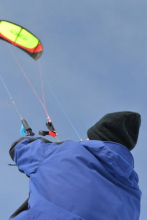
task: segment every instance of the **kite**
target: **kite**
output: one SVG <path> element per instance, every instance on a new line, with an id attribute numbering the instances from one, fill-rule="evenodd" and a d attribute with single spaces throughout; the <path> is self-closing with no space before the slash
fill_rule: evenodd
<path id="1" fill-rule="evenodd" d="M 25 28 L 19 25 L 9 21 L 1 20 L 0 21 L 0 39 L 9 43 L 22 50 L 33 58 L 34 60 L 38 60 L 41 56 L 43 52 L 43 47 L 39 39 L 32 33 Z M 45 103 L 44 92 L 44 90 L 42 80 L 41 65 L 39 68 L 40 76 L 41 80 L 41 84 L 43 99 L 43 101 L 42 101 L 29 79 L 27 75 L 23 69 L 15 55 L 11 49 L 8 45 L 7 46 L 21 71 L 37 98 L 46 113 L 47 119 L 46 125 L 48 129 L 48 131 L 44 131 L 40 130 L 39 133 L 42 137 L 43 136 L 49 135 L 56 138 L 59 143 L 59 140 L 51 119 L 48 114 Z M 20 134 L 22 135 L 26 135 L 33 136 L 34 134 L 32 130 L 26 121 L 21 115 L 19 110 L 14 100 L 11 95 L 9 90 L 2 76 L 0 74 L 0 79 L 2 82 L 7 93 L 8 93 L 9 99 L 13 104 L 21 120 L 22 125 L 21 127 Z M 49 85 L 49 87 L 56 100 L 63 111 L 66 117 L 76 133 L 78 137 L 82 140 L 79 135 L 76 129 L 60 103 L 58 99 L 53 91 Z"/>
<path id="2" fill-rule="evenodd" d="M 12 23 L 8 21 L 0 20 L 0 39 L 4 40 L 16 46 L 24 51 L 28 54 L 34 59 L 36 60 L 39 59 L 43 52 L 43 48 L 41 43 L 39 39 L 33 34 L 21 26 L 18 25 L 14 23 Z"/>

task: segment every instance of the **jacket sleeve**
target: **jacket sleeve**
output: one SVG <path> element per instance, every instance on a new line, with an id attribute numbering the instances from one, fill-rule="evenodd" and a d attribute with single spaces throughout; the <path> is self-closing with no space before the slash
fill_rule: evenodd
<path id="1" fill-rule="evenodd" d="M 12 145 L 9 152 L 11 157 L 15 162 L 21 172 L 24 172 L 28 177 L 31 174 L 36 172 L 40 162 L 44 161 L 44 157 L 47 147 L 46 145 L 50 145 L 53 143 L 45 139 L 41 138 L 23 137 L 25 138 L 21 138 L 12 144 Z"/>

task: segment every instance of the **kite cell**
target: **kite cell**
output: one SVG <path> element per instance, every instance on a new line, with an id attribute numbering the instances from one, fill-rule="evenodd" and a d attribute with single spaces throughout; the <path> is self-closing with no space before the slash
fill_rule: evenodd
<path id="1" fill-rule="evenodd" d="M 34 59 L 36 60 L 39 59 L 43 52 L 43 48 L 41 43 L 39 39 L 34 35 L 30 32 L 24 28 L 16 24 L 6 21 L 0 20 L 0 39 L 4 40 L 18 47 L 27 53 Z"/>

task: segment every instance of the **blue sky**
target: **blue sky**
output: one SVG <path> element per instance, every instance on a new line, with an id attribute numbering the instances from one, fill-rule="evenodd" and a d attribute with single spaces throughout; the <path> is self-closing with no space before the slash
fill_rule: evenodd
<path id="1" fill-rule="evenodd" d="M 86 130 L 107 113 L 117 111 L 129 110 L 139 112 L 142 117 L 142 123 L 138 143 L 136 147 L 132 152 L 135 162 L 135 169 L 139 176 L 140 180 L 140 187 L 142 191 L 141 220 L 146 220 L 147 212 L 146 199 L 147 201 L 147 174 L 146 170 L 147 164 L 146 156 L 147 154 L 146 141 L 147 123 L 146 110 L 147 106 L 146 102 L 147 92 L 146 86 L 147 78 L 147 52 L 147 27 L 146 29 L 147 15 L 146 10 L 147 6 L 147 2 L 143 0 L 138 1 L 134 0 L 126 1 L 110 0 L 73 0 L 51 0 L 40 0 L 22 1 L 16 0 L 10 1 L 6 0 L 1 3 L 0 12 L 2 20 L 7 20 L 22 25 L 39 37 L 44 47 L 44 51 L 40 60 L 41 64 L 42 72 L 45 78 L 44 83 L 46 102 L 47 109 L 61 140 L 71 139 L 79 142 L 79 138 L 76 134 L 49 88 L 50 85 L 76 129 L 81 138 L 86 139 Z M 12 142 L 19 138 L 20 120 L 15 110 L 13 105 L 8 103 L 9 97 L 0 81 L 0 136 L 1 140 L 0 155 L 0 172 L 1 176 L 0 187 L 0 197 L 1 219 L 8 219 L 10 216 L 28 196 L 28 180 L 26 176 L 18 172 L 17 168 L 7 166 L 11 161 L 8 152 Z M 0 41 L 1 55 L 0 64 L 2 77 L 7 85 L 10 92 L 22 115 L 28 122 L 37 135 L 40 129 L 45 129 L 46 116 L 42 107 L 31 90 L 10 52 L 5 42 Z M 36 62 L 20 50 L 12 46 L 11 48 L 41 98 L 41 90 L 39 76 L 39 63 Z"/>

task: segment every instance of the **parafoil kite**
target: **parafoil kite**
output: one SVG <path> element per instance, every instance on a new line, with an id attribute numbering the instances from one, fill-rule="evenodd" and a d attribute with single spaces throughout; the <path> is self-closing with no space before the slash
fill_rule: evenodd
<path id="1" fill-rule="evenodd" d="M 28 54 L 35 60 L 39 59 L 43 53 L 43 49 L 42 45 L 40 41 L 36 36 L 26 29 L 19 25 L 8 21 L 2 20 L 0 20 L 0 39 L 1 39 L 9 43 L 10 43 L 19 48 Z M 56 137 L 57 141 L 59 141 L 58 138 L 57 133 L 48 114 L 45 104 L 45 100 L 42 101 L 38 95 L 35 89 L 31 83 L 25 72 L 14 54 L 10 48 L 8 47 L 11 53 L 20 69 L 37 98 L 40 103 L 44 109 L 45 113 L 46 113 L 47 119 L 46 125 L 49 131 L 40 131 L 39 134 L 43 136 L 50 135 L 54 137 Z M 23 127 L 26 130 L 28 135 L 34 135 L 31 128 L 28 125 L 26 121 L 21 115 L 15 102 L 10 93 L 6 84 L 1 75 L 0 74 L 0 79 L 2 82 L 7 92 L 10 99 L 14 105 L 15 108 L 18 114 L 21 119 L 21 122 L 23 126 L 21 130 L 21 134 L 24 135 L 25 131 L 24 133 Z M 71 125 L 76 133 L 80 139 L 81 140 L 82 140 L 79 135 L 76 129 L 60 103 L 52 89 L 50 87 L 50 89 L 60 106 Z M 44 98 L 44 90 L 42 82 L 41 69 L 40 67 L 41 84 L 42 86 L 43 100 Z"/>
<path id="2" fill-rule="evenodd" d="M 27 53 L 34 59 L 36 60 L 39 59 L 43 52 L 43 48 L 41 43 L 39 39 L 34 35 L 30 32 L 21 26 L 18 25 L 10 22 L 8 21 L 0 20 L 0 39 L 4 40 L 18 47 Z"/>

